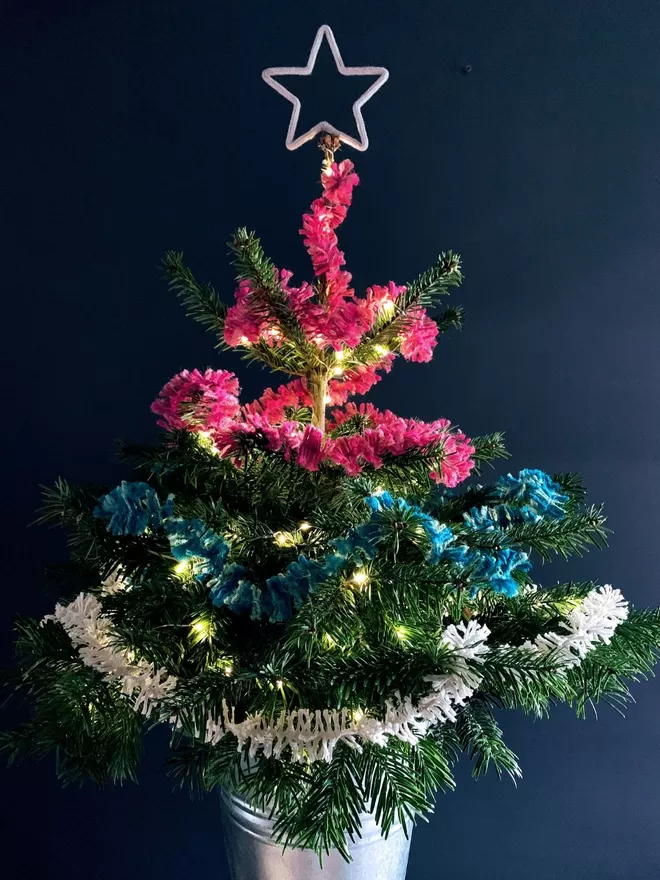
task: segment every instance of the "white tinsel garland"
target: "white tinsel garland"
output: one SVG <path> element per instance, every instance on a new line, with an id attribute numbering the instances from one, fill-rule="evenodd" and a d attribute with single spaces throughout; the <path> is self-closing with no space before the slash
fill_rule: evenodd
<path id="1" fill-rule="evenodd" d="M 410 696 L 387 700 L 384 718 L 380 719 L 366 712 L 330 709 L 317 710 L 301 709 L 281 713 L 275 720 L 260 713 L 249 715 L 244 721 L 236 722 L 234 709 L 223 703 L 223 719 L 208 718 L 204 741 L 214 745 L 228 732 L 236 735 L 239 750 L 249 741 L 251 756 L 262 750 L 265 756 L 279 758 L 288 746 L 292 760 L 302 763 L 331 760 L 337 743 L 344 742 L 357 750 L 361 749 L 360 741 L 368 741 L 383 747 L 392 736 L 415 745 L 430 725 L 456 721 L 458 708 L 472 697 L 483 677 L 468 662 L 481 663 L 488 652 L 489 629 L 475 620 L 448 626 L 442 636 L 442 643 L 452 650 L 453 669 L 449 673 L 427 677 L 432 689 L 415 702 Z M 122 683 L 122 692 L 136 697 L 134 708 L 146 715 L 176 687 L 177 679 L 143 660 L 135 661 L 130 652 L 113 644 L 114 629 L 111 621 L 101 613 L 101 603 L 93 595 L 81 593 L 72 603 L 56 606 L 54 614 L 46 617 L 60 622 L 77 648 L 84 663 Z M 545 633 L 521 646 L 531 652 L 554 655 L 559 666 L 568 669 L 578 665 L 587 654 L 600 643 L 609 643 L 617 626 L 628 617 L 628 604 L 619 591 L 607 585 L 590 592 L 566 617 L 560 632 Z"/>
<path id="2" fill-rule="evenodd" d="M 532 652 L 546 654 L 552 653 L 559 663 L 568 668 L 578 666 L 587 654 L 600 643 L 609 644 L 618 625 L 628 618 L 629 611 L 628 604 L 619 589 L 614 589 L 608 584 L 589 593 L 566 617 L 560 633 L 553 632 L 540 635 L 532 642 L 527 642 L 522 646 Z"/>
<path id="3" fill-rule="evenodd" d="M 63 626 L 72 642 L 77 648 L 82 661 L 89 666 L 120 682 L 123 693 L 135 697 L 134 709 L 148 716 L 158 702 L 176 686 L 176 678 L 169 675 L 165 669 L 156 669 L 154 665 L 142 660 L 135 660 L 130 652 L 114 645 L 114 628 L 111 621 L 102 615 L 102 606 L 98 599 L 90 594 L 81 593 L 74 601 L 66 605 L 56 604 L 54 615 L 49 615 L 43 620 L 56 620 Z"/>
<path id="4" fill-rule="evenodd" d="M 259 713 L 250 715 L 242 722 L 235 722 L 235 711 L 223 703 L 223 719 L 208 718 L 205 741 L 214 745 L 229 731 L 237 737 L 239 750 L 249 741 L 252 757 L 261 749 L 266 756 L 280 757 L 286 747 L 290 747 L 292 760 L 300 762 L 330 761 L 337 743 L 344 742 L 359 750 L 361 739 L 383 746 L 391 735 L 415 745 L 430 724 L 456 721 L 456 709 L 472 697 L 482 678 L 466 661 L 481 662 L 489 649 L 485 643 L 490 631 L 472 619 L 468 624 L 450 625 L 443 634 L 443 642 L 454 650 L 454 668 L 451 673 L 429 677 L 431 692 L 415 702 L 409 697 L 387 702 L 384 720 L 380 720 L 366 713 L 329 709 L 312 711 L 304 709 L 281 713 L 275 721 Z M 577 665 L 599 643 L 609 643 L 617 626 L 628 617 L 628 604 L 619 590 L 607 585 L 592 591 L 568 615 L 560 633 L 545 633 L 523 646 L 528 650 L 545 654 L 553 652 L 559 666 L 568 669 Z"/>
<path id="5" fill-rule="evenodd" d="M 344 742 L 357 750 L 361 749 L 359 739 L 385 746 L 390 735 L 415 745 L 429 725 L 456 720 L 456 708 L 472 696 L 482 677 L 466 665 L 466 660 L 480 661 L 488 649 L 485 642 L 489 634 L 489 629 L 473 620 L 466 624 L 450 625 L 441 637 L 444 644 L 453 649 L 454 671 L 449 674 L 430 676 L 431 691 L 415 703 L 409 696 L 386 702 L 385 718 L 381 720 L 369 714 L 330 709 L 312 711 L 304 709 L 281 713 L 274 722 L 261 714 L 250 715 L 243 722 L 235 722 L 235 712 L 223 703 L 223 720 L 208 718 L 205 741 L 214 745 L 229 731 L 237 737 L 239 749 L 249 740 L 252 757 L 261 749 L 266 756 L 280 757 L 286 747 L 290 747 L 292 760 L 301 762 L 330 761 L 337 743 Z"/>

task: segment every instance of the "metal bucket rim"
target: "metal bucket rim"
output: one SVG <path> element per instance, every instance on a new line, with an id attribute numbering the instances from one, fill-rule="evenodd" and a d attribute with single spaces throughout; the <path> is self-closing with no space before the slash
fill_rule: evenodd
<path id="1" fill-rule="evenodd" d="M 221 789 L 220 797 L 225 809 L 227 819 L 250 836 L 272 846 L 282 849 L 282 845 L 277 843 L 271 836 L 265 836 L 263 830 L 259 833 L 240 820 L 241 816 L 249 817 L 273 824 L 275 820 L 270 812 L 254 806 L 233 792 Z M 379 839 L 388 840 L 401 833 L 409 840 L 412 832 L 412 828 L 405 829 L 403 823 L 397 822 L 392 825 L 386 838 L 382 835 L 380 826 L 376 822 L 372 813 L 366 811 L 360 815 L 361 827 L 361 834 L 357 834 L 352 838 L 346 835 L 351 847 L 358 847 L 372 844 Z"/>

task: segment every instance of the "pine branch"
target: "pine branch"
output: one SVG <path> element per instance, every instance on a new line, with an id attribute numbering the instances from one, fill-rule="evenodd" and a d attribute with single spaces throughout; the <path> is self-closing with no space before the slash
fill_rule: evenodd
<path id="1" fill-rule="evenodd" d="M 104 488 L 75 488 L 71 486 L 62 478 L 58 478 L 53 487 L 42 487 L 42 505 L 40 514 L 35 521 L 36 524 L 54 523 L 64 526 L 75 527 L 88 518 L 100 495 L 108 489 Z"/>
<path id="2" fill-rule="evenodd" d="M 424 510 L 432 515 L 440 521 L 446 523 L 459 523 L 463 525 L 464 521 L 463 514 L 473 509 L 497 503 L 498 497 L 493 486 L 476 485 L 466 486 L 460 495 L 447 494 L 443 488 L 439 488 L 432 492 L 424 504 Z"/>
<path id="3" fill-rule="evenodd" d="M 350 652 L 363 638 L 363 623 L 358 614 L 353 594 L 345 589 L 337 579 L 332 579 L 319 586 L 298 611 L 287 626 L 284 648 L 298 652 L 309 665 L 313 657 L 321 656 L 334 645 L 341 645 L 343 650 Z"/>
<path id="4" fill-rule="evenodd" d="M 395 494 L 423 499 L 430 495 L 432 488 L 428 475 L 430 469 L 440 469 L 443 452 L 443 442 L 431 446 L 412 449 L 399 455 L 386 454 L 383 458 L 383 465 L 376 469 L 367 464 L 362 470 L 366 477 L 372 476 L 379 486 Z M 499 458 L 507 458 L 509 454 L 503 444 L 503 433 L 495 433 L 482 437 L 473 438 L 471 442 L 475 448 L 475 472 L 479 473 L 480 464 Z"/>
<path id="5" fill-rule="evenodd" d="M 283 372 L 291 376 L 306 376 L 309 370 L 310 359 L 313 364 L 321 363 L 318 357 L 318 351 L 312 351 L 304 338 L 298 338 L 293 342 L 283 337 L 275 347 L 262 340 L 244 347 L 241 353 L 243 360 L 250 362 L 260 362 L 273 371 Z M 305 351 L 304 356 L 301 349 Z"/>
<path id="6" fill-rule="evenodd" d="M 243 759 L 249 767 L 241 776 L 235 788 L 252 804 L 267 813 L 272 817 L 282 815 L 291 815 L 295 813 L 301 800 L 306 796 L 310 785 L 310 775 L 306 766 L 293 762 L 283 762 L 273 758 L 266 758 L 262 755 L 251 759 L 243 755 Z"/>
<path id="7" fill-rule="evenodd" d="M 523 545 L 538 553 L 544 560 L 549 560 L 553 552 L 565 559 L 574 554 L 581 555 L 583 550 L 591 546 L 601 548 L 607 545 L 608 530 L 604 527 L 605 519 L 601 507 L 592 506 L 580 513 L 569 513 L 565 518 L 552 520 L 546 518 L 533 522 L 513 525 L 505 529 L 495 528 L 491 531 L 474 532 L 466 529 L 462 536 L 471 546 L 489 549 L 505 546 Z"/>
<path id="8" fill-rule="evenodd" d="M 538 655 L 516 648 L 502 647 L 490 651 L 487 664 L 480 668 L 483 679 L 479 690 L 497 698 L 499 704 L 509 709 L 518 708 L 529 714 L 539 717 L 547 715 L 550 704 L 556 701 L 570 699 L 571 692 L 566 680 L 565 669 L 550 655 Z"/>
<path id="9" fill-rule="evenodd" d="M 504 743 L 502 733 L 489 707 L 482 701 L 475 699 L 462 710 L 456 723 L 456 729 L 462 749 L 473 762 L 473 777 L 478 778 L 486 772 L 492 763 L 499 778 L 505 771 L 513 781 L 522 776 L 517 757 Z"/>
<path id="10" fill-rule="evenodd" d="M 311 848 L 321 856 L 335 847 L 346 861 L 350 861 L 350 854 L 347 844 L 347 836 L 353 841 L 360 833 L 360 815 L 364 809 L 364 794 L 356 780 L 360 778 L 360 763 L 358 754 L 341 742 L 337 747 L 330 763 L 318 762 L 310 767 L 310 783 L 306 793 L 300 800 L 294 812 L 280 814 L 275 824 L 274 833 L 277 841 L 287 846 Z"/>
<path id="11" fill-rule="evenodd" d="M 226 347 L 224 343 L 224 325 L 227 309 L 212 286 L 198 283 L 192 273 L 185 265 L 183 261 L 183 254 L 180 252 L 168 251 L 163 260 L 163 268 L 170 287 L 182 301 L 186 309 L 186 314 L 205 326 L 217 335 L 218 339 L 217 348 Z"/>
<path id="12" fill-rule="evenodd" d="M 424 742 L 432 742 L 435 749 L 437 749 L 450 769 L 457 763 L 462 755 L 460 741 L 455 724 L 443 724 L 432 728 Z M 455 784 L 452 777 L 448 782 L 448 788 L 452 789 Z"/>
<path id="13" fill-rule="evenodd" d="M 439 316 L 434 318 L 440 334 L 444 333 L 451 329 L 461 329 L 463 324 L 464 314 L 464 309 L 460 306 L 446 308 Z"/>
<path id="14" fill-rule="evenodd" d="M 135 574 L 150 566 L 155 569 L 162 566 L 159 541 L 154 536 L 116 536 L 108 532 L 104 521 L 92 515 L 99 498 L 108 490 L 104 487 L 71 488 L 63 479 L 58 479 L 52 488 L 44 488 L 41 512 L 36 522 L 40 524 L 54 522 L 68 529 L 68 542 L 73 563 L 87 568 L 94 567 L 99 573 L 99 580 L 105 577 L 121 565 L 125 574 Z"/>
<path id="15" fill-rule="evenodd" d="M 88 777 L 98 785 L 135 778 L 142 750 L 141 722 L 127 697 L 121 694 L 119 684 L 110 684 L 97 672 L 83 665 L 62 627 L 52 622 L 41 627 L 37 621 L 22 620 L 18 625 L 19 636 L 17 650 L 23 673 L 16 693 L 28 696 L 32 709 L 31 718 L 16 730 L 0 734 L 0 750 L 6 753 L 10 762 L 31 756 L 40 757 L 54 751 L 57 759 L 57 772 L 63 783 L 82 782 Z"/>
<path id="16" fill-rule="evenodd" d="M 479 437 L 472 438 L 471 442 L 475 449 L 473 457 L 477 466 L 474 472 L 479 473 L 480 466 L 485 463 L 491 463 L 494 459 L 503 458 L 505 459 L 511 457 L 504 444 L 504 433 L 500 432 L 495 432 L 490 434 Z"/>
<path id="17" fill-rule="evenodd" d="M 166 762 L 168 774 L 176 780 L 181 788 L 187 784 L 191 792 L 207 792 L 218 788 L 237 789 L 242 780 L 241 760 L 243 756 L 237 748 L 236 738 L 231 734 L 227 734 L 214 746 L 176 735 L 173 738 L 172 753 Z"/>
<path id="18" fill-rule="evenodd" d="M 273 319 L 285 335 L 303 349 L 311 349 L 279 282 L 277 269 L 264 253 L 259 239 L 245 228 L 239 228 L 228 244 L 233 255 L 232 262 L 235 267 L 237 280 L 242 281 L 247 280 L 251 283 L 255 305 L 261 307 L 264 319 Z"/>
<path id="19" fill-rule="evenodd" d="M 649 678 L 660 655 L 660 609 L 648 610 L 633 610 L 628 619 L 619 625 L 609 645 L 601 645 L 589 654 L 581 664 L 568 672 L 568 680 L 575 694 L 573 703 L 579 716 L 584 717 L 586 704 L 601 701 L 608 703 L 620 711 L 621 707 L 632 700 L 628 682 Z"/>
<path id="20" fill-rule="evenodd" d="M 366 745 L 360 762 L 365 795 L 369 810 L 382 830 L 383 836 L 387 837 L 396 821 L 401 824 L 407 834 L 417 815 L 421 815 L 432 810 L 427 784 L 430 780 L 428 776 L 421 781 L 415 771 L 414 750 L 409 744 L 392 740 L 386 748 Z M 439 778 L 447 786 L 447 778 L 451 779 L 451 775 L 439 752 L 427 747 L 419 760 L 420 765 L 427 759 L 424 769 L 425 774 L 429 774 L 434 784 Z M 439 786 L 433 784 L 433 791 Z"/>
<path id="21" fill-rule="evenodd" d="M 507 598 L 491 593 L 484 593 L 480 599 L 479 615 L 490 629 L 492 638 L 496 643 L 511 644 L 520 644 L 533 639 L 539 634 L 548 631 L 556 631 L 561 625 L 566 614 L 577 602 L 599 586 L 596 582 L 569 582 L 546 589 L 536 589 L 532 591 L 520 591 L 516 597 Z"/>
<path id="22" fill-rule="evenodd" d="M 405 652 L 405 643 L 395 636 L 392 627 L 390 637 L 398 643 L 398 650 L 391 648 L 370 649 L 348 656 L 334 659 L 331 681 L 332 695 L 336 695 L 338 705 L 381 707 L 394 691 L 398 690 L 415 698 L 428 692 L 427 676 L 449 671 L 451 666 L 449 653 L 438 646 L 435 656 L 431 655 L 431 644 L 429 639 L 428 654 L 418 648 L 414 626 L 406 625 L 406 636 L 415 647 L 414 651 Z"/>
<path id="23" fill-rule="evenodd" d="M 398 296 L 391 311 L 383 314 L 354 350 L 355 360 L 368 363 L 375 346 L 385 346 L 394 350 L 399 348 L 401 335 L 406 332 L 415 318 L 416 311 L 421 308 L 432 308 L 439 298 L 449 293 L 451 287 L 459 286 L 463 279 L 460 269 L 460 257 L 450 251 L 440 255 L 435 265 L 428 269 L 406 287 L 404 291 Z M 437 320 L 439 329 L 442 333 L 450 327 L 461 327 L 463 312 L 459 307 L 446 310 Z"/>
<path id="24" fill-rule="evenodd" d="M 407 311 L 411 308 L 416 307 L 428 308 L 433 306 L 439 298 L 449 293 L 450 288 L 460 286 L 463 280 L 460 257 L 451 251 L 440 254 L 435 264 L 424 272 L 416 279 L 407 286 L 405 291 L 397 298 L 397 306 L 402 311 Z"/>
<path id="25" fill-rule="evenodd" d="M 569 501 L 567 507 L 568 512 L 572 512 L 579 507 L 585 502 L 587 494 L 580 476 L 573 473 L 562 473 L 553 475 L 553 479 L 569 497 Z"/>

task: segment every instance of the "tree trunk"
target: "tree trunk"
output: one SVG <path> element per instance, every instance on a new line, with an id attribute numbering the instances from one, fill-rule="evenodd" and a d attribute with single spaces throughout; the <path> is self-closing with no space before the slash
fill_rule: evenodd
<path id="1" fill-rule="evenodd" d="M 314 374 L 308 378 L 308 384 L 312 397 L 312 425 L 316 427 L 323 433 L 325 433 L 325 416 L 326 400 L 328 377 L 326 372 Z"/>

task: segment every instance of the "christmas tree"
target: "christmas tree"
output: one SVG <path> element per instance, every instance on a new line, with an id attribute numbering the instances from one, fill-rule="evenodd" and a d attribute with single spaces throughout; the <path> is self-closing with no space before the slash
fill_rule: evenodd
<path id="1" fill-rule="evenodd" d="M 427 423 L 354 402 L 394 366 L 397 356 L 420 363 L 431 360 L 439 334 L 461 325 L 461 309 L 451 306 L 430 314 L 462 280 L 459 257 L 449 251 L 410 284 L 373 285 L 361 297 L 354 292 L 336 236 L 359 180 L 350 161 L 335 162 L 336 138 L 324 136 L 320 195 L 303 218 L 301 231 L 315 278 L 294 287 L 291 273 L 270 263 L 254 233 L 239 228 L 230 244 L 238 281 L 234 304 L 227 308 L 212 287 L 197 282 L 178 252 L 165 256 L 166 277 L 192 316 L 217 335 L 219 343 L 290 378 L 251 403 L 240 403 L 238 378 L 227 370 L 184 371 L 166 383 L 152 406 L 165 433 L 157 448 L 122 446 L 121 455 L 135 467 L 135 479 L 115 487 L 74 488 L 61 480 L 46 493 L 43 518 L 68 528 L 72 562 L 61 571 L 62 598 L 48 618 L 17 622 L 19 667 L 10 682 L 30 709 L 26 723 L 1 738 L 9 758 L 53 752 L 64 783 L 90 778 L 99 784 L 136 778 L 144 732 L 157 723 L 171 727 L 170 773 L 194 789 L 229 788 L 276 815 L 280 842 L 321 852 L 336 847 L 348 858 L 347 840 L 358 834 L 364 808 L 373 812 L 384 833 L 431 810 L 435 793 L 453 787 L 452 765 L 464 751 L 478 776 L 489 768 L 518 777 L 518 759 L 505 744 L 495 713 L 504 707 L 542 716 L 561 700 L 583 715 L 589 702 L 605 701 L 618 707 L 630 699 L 628 682 L 650 674 L 660 646 L 660 612 L 631 609 L 618 590 L 593 583 L 534 584 L 531 559 L 573 554 L 606 541 L 602 508 L 587 505 L 578 477 L 528 469 L 482 484 L 481 466 L 506 455 L 500 434 L 470 439 L 443 418 Z"/>

